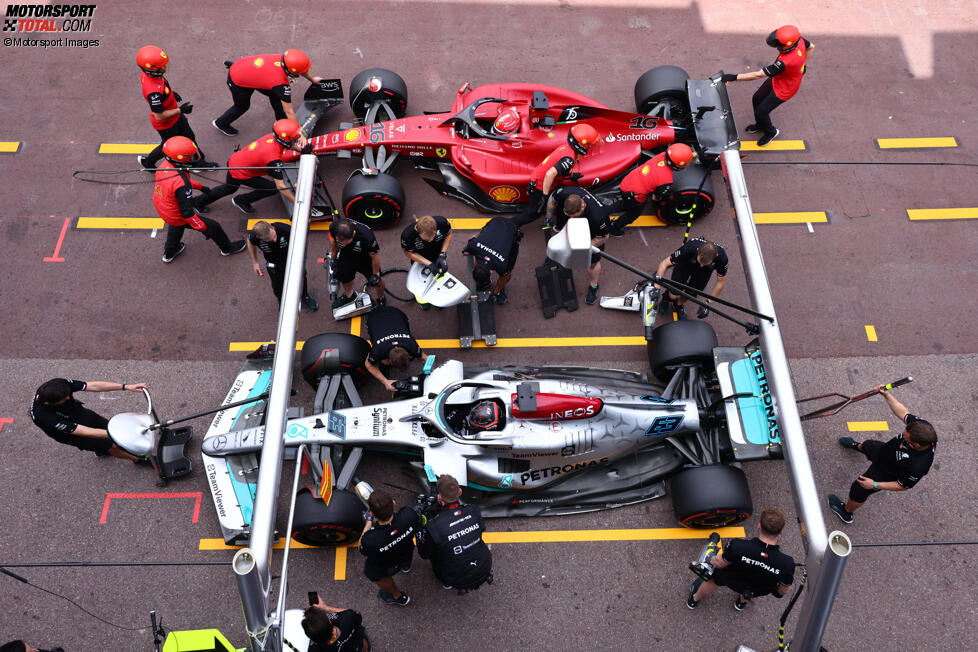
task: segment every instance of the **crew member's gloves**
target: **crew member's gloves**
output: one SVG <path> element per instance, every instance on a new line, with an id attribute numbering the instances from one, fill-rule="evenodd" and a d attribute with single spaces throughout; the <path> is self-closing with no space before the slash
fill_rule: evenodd
<path id="1" fill-rule="evenodd" d="M 188 115 L 192 113 L 193 109 L 193 104 L 190 102 L 186 102 L 179 106 L 181 113 Z"/>
<path id="2" fill-rule="evenodd" d="M 311 143 L 307 143 L 305 147 L 304 147 L 299 151 L 303 154 L 309 154 L 313 153 L 313 147 Z"/>
<path id="3" fill-rule="evenodd" d="M 703 319 L 707 317 L 709 313 L 709 309 L 704 306 L 700 306 L 697 311 L 696 317 L 700 319 Z"/>
<path id="4" fill-rule="evenodd" d="M 448 266 L 446 254 L 442 251 L 434 263 L 436 267 L 435 274 L 442 274 L 448 272 Z"/>
<path id="5" fill-rule="evenodd" d="M 380 275 L 376 274 L 371 274 L 368 279 L 368 286 L 375 287 L 379 285 L 381 279 Z"/>
<path id="6" fill-rule="evenodd" d="M 721 76 L 721 81 L 725 83 L 735 81 L 736 81 L 738 76 L 739 75 L 735 74 L 726 73 Z"/>
<path id="7" fill-rule="evenodd" d="M 575 172 L 570 174 L 568 178 L 572 181 L 576 183 L 577 182 L 583 177 L 583 173 Z"/>

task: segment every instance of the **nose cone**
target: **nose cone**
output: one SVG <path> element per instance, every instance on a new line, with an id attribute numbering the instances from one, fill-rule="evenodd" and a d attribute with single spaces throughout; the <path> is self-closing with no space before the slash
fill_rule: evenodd
<path id="1" fill-rule="evenodd" d="M 120 448 L 133 455 L 144 458 L 154 452 L 156 432 L 148 429 L 155 421 L 151 415 L 143 413 L 122 413 L 112 417 L 109 421 L 108 428 L 110 439 Z"/>

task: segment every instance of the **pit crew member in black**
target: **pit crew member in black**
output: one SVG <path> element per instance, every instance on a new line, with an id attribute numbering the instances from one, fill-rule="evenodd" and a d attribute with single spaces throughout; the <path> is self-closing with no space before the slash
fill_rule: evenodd
<path id="1" fill-rule="evenodd" d="M 559 232 L 570 218 L 586 217 L 589 223 L 592 245 L 603 251 L 610 234 L 611 226 L 608 211 L 593 195 L 586 190 L 578 187 L 564 186 L 552 194 L 547 207 L 547 216 L 545 226 L 552 225 L 554 233 Z M 601 256 L 592 253 L 588 274 L 589 287 L 585 300 L 588 305 L 594 304 L 597 299 L 601 266 Z"/>
<path id="2" fill-rule="evenodd" d="M 266 268 L 273 292 L 280 305 L 283 288 L 285 269 L 287 261 L 291 228 L 289 224 L 279 222 L 272 224 L 262 220 L 255 223 L 248 237 L 247 246 L 254 272 L 260 277 L 264 275 L 256 255 L 256 248 L 261 250 L 266 261 Z M 302 301 L 310 311 L 318 311 L 318 304 L 308 291 L 306 274 L 303 269 L 303 290 Z"/>
<path id="3" fill-rule="evenodd" d="M 459 503 L 461 491 L 455 478 L 450 475 L 440 475 L 436 484 L 438 500 L 442 506 L 439 512 L 427 522 L 419 532 L 417 538 L 419 556 L 431 561 L 434 573 L 446 589 L 470 590 L 478 588 L 483 582 L 492 581 L 492 562 L 491 551 L 481 538 L 485 528 L 479 507 Z"/>
<path id="4" fill-rule="evenodd" d="M 83 391 L 101 392 L 120 390 L 139 392 L 149 386 L 145 383 L 120 383 L 108 381 L 84 381 L 55 378 L 46 382 L 39 387 L 34 397 L 30 413 L 33 422 L 49 436 L 59 442 L 77 447 L 81 450 L 93 451 L 99 457 L 108 455 L 137 462 L 141 460 L 116 446 L 108 436 L 108 420 L 95 412 L 84 407 L 82 402 L 75 399 L 72 393 Z"/>
<path id="5" fill-rule="evenodd" d="M 330 273 L 341 285 L 342 296 L 337 297 L 332 308 L 337 308 L 355 300 L 357 294 L 352 287 L 357 271 L 367 278 L 369 287 L 374 288 L 376 303 L 380 304 L 384 296 L 385 288 L 383 279 L 380 275 L 380 264 L 379 245 L 370 228 L 353 220 L 337 218 L 333 220 L 329 229 L 331 237 L 331 251 L 333 267 Z"/>
<path id="6" fill-rule="evenodd" d="M 0 646 L 0 652 L 65 652 L 63 648 L 59 647 L 48 649 L 39 649 L 28 644 L 21 639 L 10 641 Z"/>
<path id="7" fill-rule="evenodd" d="M 421 525 L 419 513 L 409 507 L 403 507 L 395 513 L 396 503 L 390 494 L 381 488 L 371 492 L 368 502 L 372 519 L 367 521 L 359 542 L 359 551 L 365 556 L 364 575 L 379 586 L 378 597 L 386 603 L 404 606 L 410 602 L 410 597 L 399 589 L 392 578 L 399 570 L 408 574 L 411 570 L 414 548 L 413 538 Z"/>
<path id="8" fill-rule="evenodd" d="M 723 247 L 700 237 L 695 237 L 660 262 L 657 271 L 657 276 L 663 276 L 669 267 L 674 267 L 671 277 L 674 281 L 685 284 L 703 291 L 715 269 L 717 273 L 717 280 L 710 294 L 715 297 L 719 296 L 725 286 L 725 278 L 728 268 L 728 257 Z M 683 320 L 687 318 L 684 308 L 687 298 L 664 292 L 659 302 L 659 313 L 667 313 L 670 300 L 675 303 L 677 319 Z M 697 317 L 701 319 L 708 317 L 709 310 L 701 306 L 697 312 Z"/>
<path id="9" fill-rule="evenodd" d="M 317 603 L 307 608 L 303 614 L 302 627 L 310 642 L 307 652 L 369 652 L 371 646 L 362 622 L 362 615 L 351 609 L 341 609 L 329 606 L 317 595 Z"/>
<path id="10" fill-rule="evenodd" d="M 906 425 L 901 434 L 886 442 L 871 439 L 860 443 L 849 437 L 841 437 L 838 442 L 844 447 L 862 452 L 871 463 L 870 467 L 851 484 L 847 503 L 843 504 L 838 496 L 831 494 L 828 499 L 830 509 L 845 523 L 853 523 L 853 513 L 873 494 L 879 491 L 905 491 L 915 486 L 931 467 L 937 442 L 936 432 L 930 423 L 914 415 L 880 384 L 876 390 L 883 396 L 891 410 Z"/>
<path id="11" fill-rule="evenodd" d="M 499 216 L 493 218 L 483 226 L 478 235 L 469 240 L 462 252 L 472 254 L 474 261 L 474 266 L 472 274 L 478 292 L 491 291 L 493 300 L 500 305 L 506 303 L 508 299 L 504 288 L 509 280 L 519 252 L 519 244 L 523 234 L 520 227 L 536 219 L 536 214 L 522 214 L 511 218 Z M 494 287 L 491 282 L 491 271 L 497 272 L 498 280 Z"/>
<path id="12" fill-rule="evenodd" d="M 427 266 L 430 272 L 437 275 L 448 271 L 447 256 L 447 251 L 452 239 L 453 235 L 449 221 L 441 216 L 434 216 L 424 215 L 413 224 L 406 226 L 401 235 L 401 247 L 405 254 L 411 261 Z M 430 304 L 422 303 L 422 309 L 430 309 Z"/>
<path id="13" fill-rule="evenodd" d="M 381 306 L 370 312 L 367 317 L 367 327 L 372 346 L 365 363 L 367 370 L 390 391 L 395 391 L 393 381 L 384 375 L 381 366 L 391 367 L 402 372 L 406 370 L 411 360 L 427 357 L 411 334 L 408 318 L 402 311 L 392 306 Z"/>
<path id="14" fill-rule="evenodd" d="M 736 609 L 741 612 L 753 597 L 771 594 L 779 598 L 788 593 L 793 579 L 795 563 L 791 557 L 781 552 L 777 543 L 785 523 L 783 514 L 777 509 L 769 508 L 762 511 L 758 526 L 759 536 L 749 540 L 737 539 L 730 541 L 721 555 L 715 556 L 710 560 L 715 569 L 712 578 L 708 581 L 698 579 L 693 582 L 687 600 L 687 607 L 694 610 L 703 598 L 715 591 L 718 586 L 727 586 L 739 594 L 734 603 Z"/>

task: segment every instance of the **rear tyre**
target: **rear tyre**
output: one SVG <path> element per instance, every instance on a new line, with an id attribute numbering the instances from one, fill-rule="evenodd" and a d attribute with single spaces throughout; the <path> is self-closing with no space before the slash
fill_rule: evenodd
<path id="1" fill-rule="evenodd" d="M 663 382 L 668 382 L 673 375 L 676 367 L 685 364 L 696 364 L 705 370 L 713 370 L 713 351 L 717 344 L 716 335 L 711 325 L 705 321 L 684 320 L 668 322 L 656 328 L 653 333 L 653 339 L 648 345 L 648 357 L 653 374 Z"/>
<path id="2" fill-rule="evenodd" d="M 347 333 L 323 333 L 308 339 L 305 343 L 301 352 L 300 365 L 303 376 L 313 389 L 317 389 L 320 379 L 327 374 L 343 372 L 349 373 L 356 385 L 360 386 L 370 377 L 364 365 L 371 346 L 366 340 Z"/>
<path id="3" fill-rule="evenodd" d="M 353 174 L 343 188 L 342 200 L 344 212 L 347 217 L 364 224 L 373 229 L 381 229 L 395 224 L 402 214 L 404 203 L 404 190 L 400 182 L 390 174 L 381 173 L 376 175 Z"/>
<path id="4" fill-rule="evenodd" d="M 675 516 L 681 525 L 692 528 L 715 528 L 736 524 L 749 518 L 753 510 L 752 502 L 745 474 L 739 468 L 719 464 L 687 468 L 673 477 L 670 490 Z"/>
<path id="5" fill-rule="evenodd" d="M 674 172 L 674 180 L 668 192 L 659 203 L 657 214 L 660 219 L 670 225 L 683 225 L 688 222 L 691 212 L 694 221 L 700 219 L 710 213 L 714 204 L 714 193 L 712 181 L 709 177 L 710 171 L 706 166 L 695 164 Z"/>
<path id="6" fill-rule="evenodd" d="M 686 88 L 686 82 L 689 77 L 685 70 L 676 66 L 667 65 L 654 68 L 643 74 L 636 82 L 634 92 L 637 111 L 643 114 L 648 114 L 658 103 L 665 103 L 669 105 L 670 111 L 669 119 L 680 122 L 690 114 Z"/>
<path id="7" fill-rule="evenodd" d="M 364 527 L 363 505 L 354 493 L 348 491 L 334 490 L 330 503 L 327 507 L 321 498 L 308 488 L 304 488 L 297 493 L 291 538 L 303 544 L 324 547 L 332 547 L 357 542 Z"/>
<path id="8" fill-rule="evenodd" d="M 353 78 L 350 88 L 350 103 L 352 111 L 358 119 L 363 120 L 373 104 L 382 101 L 387 102 L 397 118 L 403 117 L 406 112 L 408 94 L 406 84 L 398 74 L 386 69 L 375 68 L 362 71 Z M 381 120 L 387 120 L 386 113 L 382 116 Z"/>

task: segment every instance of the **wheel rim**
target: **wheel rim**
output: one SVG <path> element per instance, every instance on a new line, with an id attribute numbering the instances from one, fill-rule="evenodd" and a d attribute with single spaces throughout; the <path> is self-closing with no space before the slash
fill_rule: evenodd
<path id="1" fill-rule="evenodd" d="M 380 219 L 384 216 L 384 212 L 382 208 L 372 207 L 368 207 L 364 212 L 364 216 L 372 220 Z"/>

